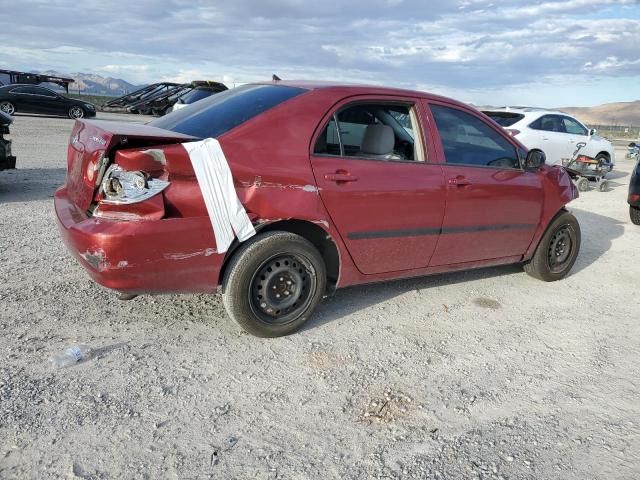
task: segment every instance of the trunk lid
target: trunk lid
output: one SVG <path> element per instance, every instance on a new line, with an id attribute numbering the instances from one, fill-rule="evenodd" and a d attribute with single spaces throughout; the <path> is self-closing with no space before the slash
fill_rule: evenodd
<path id="1" fill-rule="evenodd" d="M 108 165 L 113 161 L 114 153 L 119 149 L 167 144 L 196 140 L 191 136 L 138 123 L 92 120 L 76 120 L 72 131 L 68 148 L 67 165 L 67 179 L 66 184 L 69 197 L 81 209 L 88 210 L 92 203 L 101 178 Z"/>

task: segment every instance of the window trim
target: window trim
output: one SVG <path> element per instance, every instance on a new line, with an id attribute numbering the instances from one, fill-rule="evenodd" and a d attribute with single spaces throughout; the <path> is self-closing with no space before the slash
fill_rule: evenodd
<path id="1" fill-rule="evenodd" d="M 527 173 L 525 166 L 525 161 L 520 154 L 520 148 L 506 132 L 504 128 L 492 120 L 491 123 L 485 121 L 482 117 L 482 113 L 462 107 L 458 105 L 439 100 L 425 99 L 425 106 L 428 110 L 429 119 L 433 121 L 434 137 L 442 155 L 442 160 L 439 164 L 443 166 L 452 166 L 450 167 L 462 166 L 466 168 L 477 168 L 497 170 L 516 171 Z M 502 167 L 496 166 L 461 163 L 447 163 L 444 148 L 431 106 L 435 105 L 460 111 L 474 117 L 486 125 L 509 143 L 513 148 L 520 167 Z"/>
<path id="2" fill-rule="evenodd" d="M 434 164 L 434 162 L 429 162 L 429 152 L 424 140 L 425 130 L 421 120 L 421 115 L 419 110 L 422 98 L 399 97 L 396 99 L 390 95 L 382 98 L 374 94 L 364 94 L 345 98 L 333 105 L 329 111 L 322 119 L 318 125 L 310 143 L 310 156 L 316 157 L 335 158 L 342 158 L 350 160 L 357 160 L 414 164 Z M 344 153 L 344 144 L 343 144 L 337 115 L 342 111 L 358 104 L 372 104 L 404 106 L 408 108 L 410 113 L 414 110 L 420 137 L 418 142 L 414 136 L 414 154 L 418 143 L 421 149 L 421 154 L 423 160 L 414 159 L 410 160 L 396 159 L 386 159 L 356 156 L 346 156 Z M 339 143 L 340 141 L 340 155 L 335 155 L 327 153 L 316 153 L 315 148 L 318 138 L 324 131 L 331 120 L 335 122 Z M 327 116 L 330 111 L 331 115 Z"/>

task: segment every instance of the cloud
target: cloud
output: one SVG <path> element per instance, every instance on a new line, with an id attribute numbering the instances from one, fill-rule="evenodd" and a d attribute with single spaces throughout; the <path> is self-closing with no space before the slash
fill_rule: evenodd
<path id="1" fill-rule="evenodd" d="M 0 33 L 0 64 L 23 69 L 50 69 L 65 71 L 93 71 L 122 76 L 132 82 L 149 82 L 161 79 L 230 78 L 236 84 L 270 77 L 273 72 L 291 78 L 361 81 L 408 86 L 430 85 L 441 90 L 460 92 L 499 92 L 509 88 L 544 84 L 545 79 L 572 79 L 577 75 L 615 78 L 640 74 L 640 0 L 559 0 L 534 2 L 522 0 L 460 0 L 456 1 L 368 0 L 310 2 L 301 0 L 243 0 L 211 2 L 204 0 L 141 0 L 137 2 L 85 0 L 81 5 L 67 0 L 53 0 L 49 2 L 0 0 L 0 10 L 13 12 Z"/>

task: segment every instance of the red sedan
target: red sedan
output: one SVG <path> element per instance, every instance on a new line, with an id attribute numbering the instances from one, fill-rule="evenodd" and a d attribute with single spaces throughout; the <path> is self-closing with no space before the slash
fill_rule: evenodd
<path id="1" fill-rule="evenodd" d="M 67 183 L 56 192 L 55 207 L 64 242 L 97 283 L 130 296 L 146 293 L 221 291 L 228 314 L 251 334 L 269 337 L 286 335 L 303 326 L 321 299 L 338 287 L 496 265 L 520 263 L 530 275 L 546 281 L 560 280 L 570 271 L 580 248 L 580 226 L 564 206 L 579 195 L 563 168 L 544 165 L 544 153 L 527 150 L 481 112 L 453 100 L 420 92 L 386 88 L 297 82 L 278 82 L 247 85 L 218 94 L 145 125 L 83 120 L 75 123 L 68 151 Z"/>

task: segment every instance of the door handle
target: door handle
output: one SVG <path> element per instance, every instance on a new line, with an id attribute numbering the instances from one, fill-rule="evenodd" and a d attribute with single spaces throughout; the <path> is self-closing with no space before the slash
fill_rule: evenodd
<path id="1" fill-rule="evenodd" d="M 543 135 L 542 140 L 549 140 L 549 138 L 548 137 L 544 137 Z"/>
<path id="2" fill-rule="evenodd" d="M 451 186 L 455 186 L 462 187 L 466 186 L 471 185 L 471 182 L 465 177 L 461 175 L 458 175 L 458 176 L 454 178 L 450 178 L 447 183 Z"/>
<path id="3" fill-rule="evenodd" d="M 353 182 L 358 180 L 358 178 L 352 175 L 346 171 L 341 170 L 334 173 L 324 175 L 325 180 L 332 181 L 337 183 L 346 182 Z"/>

